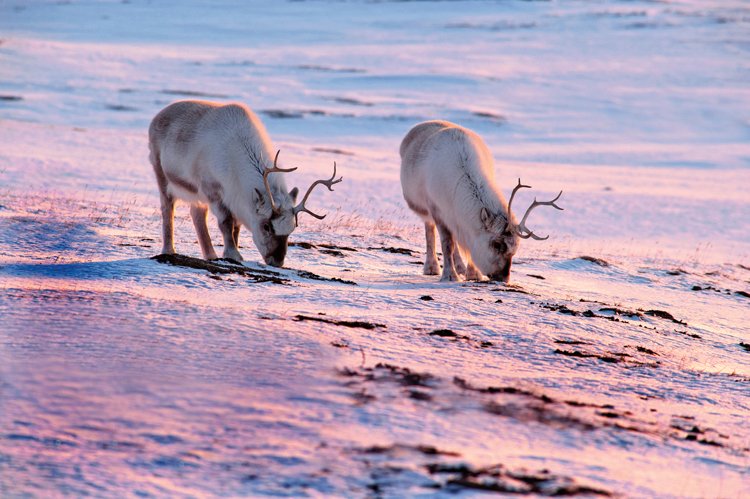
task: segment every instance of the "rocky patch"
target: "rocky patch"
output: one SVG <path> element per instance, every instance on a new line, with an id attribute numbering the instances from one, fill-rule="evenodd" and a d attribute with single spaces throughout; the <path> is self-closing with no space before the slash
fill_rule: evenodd
<path id="1" fill-rule="evenodd" d="M 320 322 L 344 327 L 368 329 L 370 330 L 378 328 L 386 328 L 385 324 L 372 323 L 364 321 L 359 321 L 337 320 L 319 316 L 308 316 L 299 314 L 294 317 L 294 321 L 309 321 Z"/>

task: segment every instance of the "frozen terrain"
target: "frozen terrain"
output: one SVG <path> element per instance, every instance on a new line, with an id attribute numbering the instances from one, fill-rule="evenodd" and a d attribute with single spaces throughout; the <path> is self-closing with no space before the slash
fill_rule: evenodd
<path id="1" fill-rule="evenodd" d="M 193 2 L 129 0 L 53 2 L 0 1 L 0 497 L 193 497 L 210 496 L 429 497 L 507 494 L 649 497 L 749 497 L 750 489 L 750 7 L 744 1 L 411 1 Z M 303 188 L 337 163 L 345 181 L 332 192 L 317 192 L 310 205 L 327 219 L 303 218 L 281 271 L 263 266 L 246 230 L 241 236 L 245 267 L 186 258 L 152 260 L 161 247 L 157 189 L 148 160 L 146 129 L 152 116 L 172 100 L 194 98 L 243 101 L 259 113 L 287 166 L 300 166 L 287 182 Z M 562 211 L 538 209 L 528 222 L 547 242 L 524 241 L 514 263 L 510 283 L 443 283 L 422 274 L 423 230 L 400 196 L 398 142 L 414 123 L 434 118 L 450 119 L 480 132 L 494 153 L 499 181 L 507 194 L 519 177 L 535 189 L 520 192 L 519 207 L 563 190 Z M 176 222 L 177 249 L 181 255 L 201 255 L 184 205 Z M 221 240 L 212 220 L 214 243 Z"/>

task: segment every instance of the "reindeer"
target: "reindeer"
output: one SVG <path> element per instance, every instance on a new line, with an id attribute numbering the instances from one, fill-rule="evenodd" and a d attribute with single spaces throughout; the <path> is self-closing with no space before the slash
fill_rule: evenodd
<path id="1" fill-rule="evenodd" d="M 277 165 L 279 150 L 270 165 L 273 147 L 266 130 L 256 115 L 246 105 L 235 103 L 224 105 L 212 102 L 189 100 L 174 103 L 166 107 L 153 118 L 149 128 L 150 161 L 154 169 L 160 193 L 163 228 L 163 253 L 175 254 L 173 227 L 175 200 L 180 199 L 190 203 L 190 212 L 204 259 L 217 259 L 207 227 L 208 206 L 216 217 L 224 240 L 223 258 L 241 262 L 243 258 L 238 250 L 239 231 L 242 225 L 248 228 L 263 259 L 269 265 L 282 267 L 286 253 L 288 236 L 298 226 L 298 215 L 303 212 L 321 220 L 326 216 L 313 213 L 305 207 L 308 198 L 315 187 L 320 184 L 333 191 L 333 185 L 343 181 L 340 176 L 337 180 L 335 161 L 332 178 L 313 182 L 299 204 L 295 205 L 298 192 L 297 187 L 288 192 L 282 173 L 293 172 L 296 168 L 283 169 Z"/>
<path id="2" fill-rule="evenodd" d="M 560 198 L 562 191 L 551 201 L 539 202 L 535 199 L 518 224 L 511 210 L 513 199 L 519 188 L 531 188 L 519 180 L 511 195 L 507 206 L 502 193 L 495 185 L 494 166 L 490 151 L 479 135 L 470 130 L 446 121 L 427 121 L 414 126 L 406 135 L 400 146 L 401 164 L 401 181 L 403 194 L 409 208 L 419 215 L 425 224 L 426 252 L 424 275 L 437 275 L 440 271 L 435 246 L 435 231 L 436 225 L 440 237 L 443 255 L 443 267 L 441 281 L 461 281 L 463 273 L 468 280 L 482 280 L 485 274 L 492 280 L 509 281 L 512 258 L 518 249 L 520 239 L 546 240 L 549 236 L 539 237 L 526 227 L 527 217 L 536 207 L 546 205 L 562 210 L 555 202 Z M 465 265 L 461 257 L 462 251 L 467 260 Z"/>

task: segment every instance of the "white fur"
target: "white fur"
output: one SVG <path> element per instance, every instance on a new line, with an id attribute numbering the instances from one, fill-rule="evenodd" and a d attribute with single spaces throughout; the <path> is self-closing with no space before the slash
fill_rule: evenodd
<path id="1" fill-rule="evenodd" d="M 401 180 L 404 197 L 409 205 L 424 221 L 427 239 L 427 251 L 424 270 L 426 274 L 437 274 L 439 270 L 434 243 L 434 231 L 436 225 L 441 238 L 444 261 L 442 280 L 460 280 L 463 267 L 460 252 L 467 258 L 465 274 L 468 279 L 482 279 L 482 274 L 507 282 L 512 258 L 518 248 L 519 238 L 513 228 L 516 223 L 501 192 L 495 185 L 494 164 L 490 151 L 478 135 L 467 129 L 446 121 L 428 121 L 417 125 L 408 132 L 401 144 Z"/>
<path id="2" fill-rule="evenodd" d="M 236 246 L 241 224 L 251 230 L 255 244 L 266 262 L 281 267 L 286 252 L 287 236 L 296 228 L 292 211 L 297 191 L 287 192 L 283 173 L 271 173 L 268 178 L 275 204 L 280 208 L 280 214 L 274 214 L 263 180 L 263 168 L 273 166 L 274 147 L 263 125 L 255 114 L 243 104 L 224 104 L 201 101 L 181 101 L 168 106 L 155 116 L 149 128 L 150 160 L 154 168 L 160 188 L 164 229 L 164 253 L 174 253 L 173 232 L 174 199 L 181 199 L 191 204 L 191 213 L 205 259 L 217 258 L 206 229 L 207 205 L 217 217 L 224 239 L 224 258 L 243 259 Z"/>

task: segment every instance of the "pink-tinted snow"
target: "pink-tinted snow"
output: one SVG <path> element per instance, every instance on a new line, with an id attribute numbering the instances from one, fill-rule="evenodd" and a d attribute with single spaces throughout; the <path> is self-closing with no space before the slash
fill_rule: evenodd
<path id="1" fill-rule="evenodd" d="M 640 497 L 745 497 L 750 495 L 750 197 L 750 91 L 747 87 L 750 9 L 741 1 L 473 2 L 131 2 L 0 2 L 0 496 L 195 497 L 205 496 L 434 497 L 512 492 Z M 151 117 L 171 100 L 200 98 L 243 101 L 259 113 L 292 173 L 287 184 L 303 187 L 338 164 L 345 183 L 313 199 L 326 220 L 302 219 L 279 277 L 287 284 L 255 283 L 248 277 L 156 263 L 161 231 L 157 189 L 147 159 L 147 126 Z M 494 153 L 499 183 L 507 194 L 518 177 L 535 188 L 520 195 L 518 207 L 563 190 L 563 212 L 537 210 L 529 223 L 549 241 L 524 241 L 514 263 L 511 285 L 441 282 L 421 274 L 424 232 L 400 196 L 398 144 L 413 123 L 432 118 L 450 119 L 480 132 Z M 176 219 L 177 251 L 195 257 L 201 254 L 185 206 Z M 246 230 L 240 238 L 247 268 L 265 270 Z M 357 282 L 315 281 L 300 271 Z M 213 242 L 222 241 L 212 219 Z"/>

